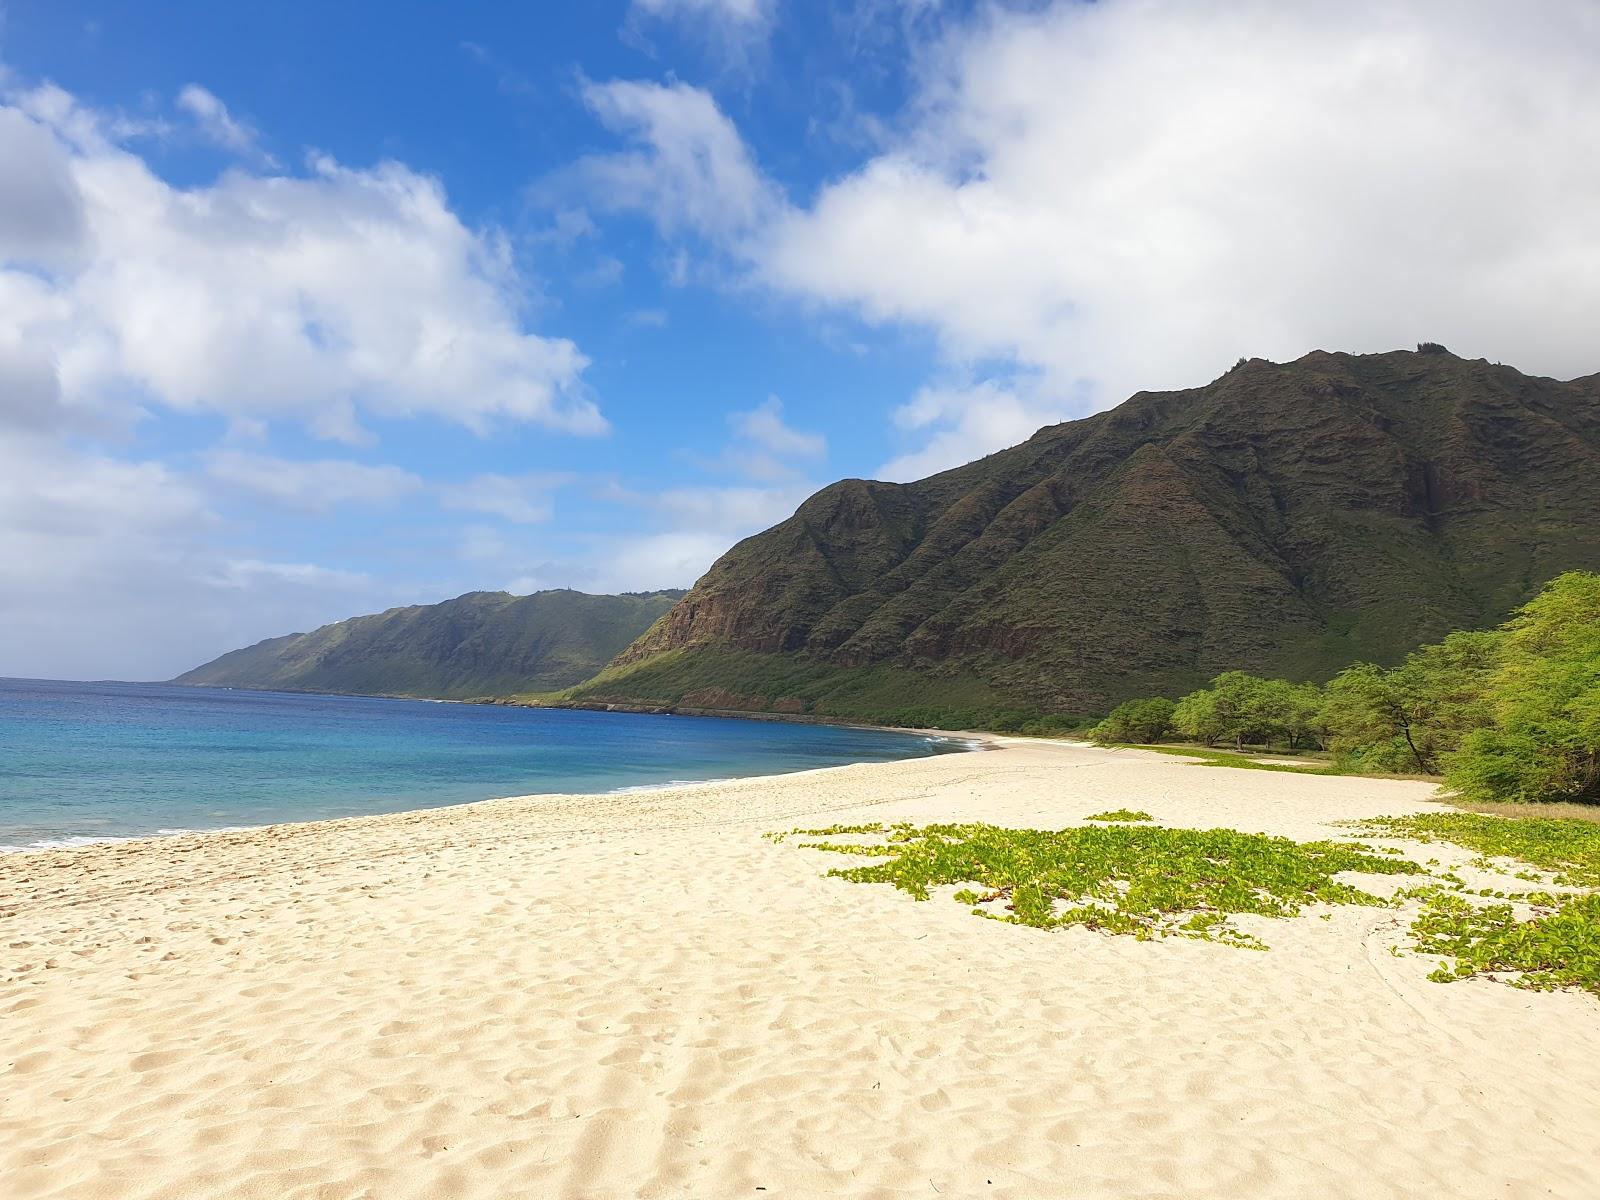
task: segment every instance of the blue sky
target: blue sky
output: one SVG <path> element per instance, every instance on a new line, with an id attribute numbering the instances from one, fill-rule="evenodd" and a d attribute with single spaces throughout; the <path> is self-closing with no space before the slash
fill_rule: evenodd
<path id="1" fill-rule="evenodd" d="M 912 479 L 1015 443 L 1040 425 L 1108 407 L 1138 388 L 1203 384 L 1243 354 L 1288 359 L 1313 348 L 1379 350 L 1427 339 L 1552 375 L 1592 372 L 1600 296 L 1600 22 L 1582 5 L 1461 3 L 1442 24 L 1432 4 L 1182 3 L 1153 0 L 968 5 L 927 0 L 630 0 L 572 5 L 136 5 L 4 0 L 0 18 L 0 546 L 17 568 L 0 605 L 0 675 L 162 677 L 247 641 L 394 604 L 436 600 L 470 589 L 685 587 L 724 549 L 839 476 Z"/>

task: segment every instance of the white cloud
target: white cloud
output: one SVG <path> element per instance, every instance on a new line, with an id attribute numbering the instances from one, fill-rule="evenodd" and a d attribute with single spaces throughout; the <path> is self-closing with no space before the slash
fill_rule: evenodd
<path id="1" fill-rule="evenodd" d="M 1045 388 L 1060 396 L 1087 379 L 1100 406 L 1142 387 L 1188 386 L 1213 377 L 1239 356 L 1293 357 L 1314 347 L 1377 350 L 1429 338 L 1537 370 L 1571 374 L 1593 369 L 1591 332 L 1600 315 L 1600 9 L 1545 0 L 1512 8 L 1485 0 L 1445 5 L 1368 0 L 1336 6 L 1263 0 L 1198 4 L 1173 0 L 1115 0 L 1097 5 L 1061 4 L 1039 13 L 1001 13 L 953 45 L 902 143 L 824 189 L 806 210 L 790 210 L 766 240 L 759 268 L 777 286 L 853 308 L 871 321 L 908 321 L 934 328 L 955 361 L 1001 356 L 1041 371 Z"/>
<path id="2" fill-rule="evenodd" d="M 0 106 L 0 161 L 7 165 L 0 173 L 0 262 L 10 260 L 33 264 L 51 264 L 61 261 L 80 246 L 84 236 L 83 206 L 67 154 L 52 133 L 14 108 Z"/>
<path id="3" fill-rule="evenodd" d="M 595 539 L 585 557 L 584 586 L 605 592 L 689 586 L 735 542 L 785 520 L 815 488 L 817 484 L 793 478 L 771 486 L 691 486 L 652 491 L 637 491 L 613 485 L 601 496 L 639 511 L 656 527 L 639 533 Z"/>
<path id="4" fill-rule="evenodd" d="M 223 552 L 216 544 L 224 530 L 195 483 L 158 462 L 123 460 L 103 453 L 74 449 L 63 439 L 42 433 L 0 429 L 0 559 L 7 563 L 5 588 L 0 588 L 0 674 L 76 678 L 163 678 L 267 634 L 306 628 L 394 602 L 396 590 L 348 570 Z"/>
<path id="5" fill-rule="evenodd" d="M 759 226 L 771 218 L 781 198 L 755 165 L 735 127 L 706 91 L 683 83 L 659 84 L 633 81 L 588 82 L 583 89 L 584 101 L 609 130 L 635 143 L 636 149 L 582 159 L 573 170 L 594 206 L 615 211 L 638 211 L 648 216 L 665 236 L 688 234 L 722 239 Z"/>
<path id="6" fill-rule="evenodd" d="M 773 454 L 783 456 L 816 457 L 826 454 L 826 440 L 823 435 L 801 432 L 786 424 L 782 418 L 782 402 L 774 395 L 752 410 L 734 414 L 729 420 L 738 436 Z"/>
<path id="7" fill-rule="evenodd" d="M 709 469 L 733 472 L 769 484 L 784 484 L 787 491 L 802 474 L 818 465 L 815 461 L 826 456 L 827 444 L 824 435 L 797 430 L 783 421 L 783 405 L 775 395 L 753 409 L 730 414 L 728 420 L 733 435 L 719 456 L 704 463 Z"/>
<path id="8" fill-rule="evenodd" d="M 788 517 L 813 489 L 808 483 L 783 487 L 688 487 L 667 489 L 650 495 L 645 501 L 660 519 L 677 527 L 676 531 L 722 535 L 725 550 L 730 541 L 768 527 Z"/>
<path id="9" fill-rule="evenodd" d="M 209 186 L 175 189 L 114 140 L 101 118 L 54 87 L 12 95 L 0 111 L 0 151 L 26 171 L 6 171 L 0 199 L 0 323 L 52 356 L 64 405 L 83 407 L 141 404 L 255 420 L 296 420 L 324 437 L 360 441 L 362 416 L 437 416 L 482 432 L 499 422 L 530 422 L 571 433 L 601 433 L 607 426 L 580 383 L 586 360 L 570 341 L 527 333 L 522 326 L 523 289 L 502 238 L 469 230 L 453 213 L 438 182 L 393 161 L 362 170 L 317 158 L 306 177 L 229 172 Z"/>
<path id="10" fill-rule="evenodd" d="M 462 483 L 442 486 L 440 493 L 441 504 L 448 509 L 486 513 L 513 522 L 526 524 L 546 521 L 552 514 L 551 491 L 569 481 L 569 476 L 537 473 L 519 476 L 496 474 L 482 474 Z"/>
<path id="11" fill-rule="evenodd" d="M 923 429 L 930 440 L 886 468 L 912 471 L 992 450 L 991 434 L 1029 418 L 1101 409 L 1142 388 L 1188 387 L 1215 377 L 1240 356 L 1295 357 L 1315 347 L 1371 352 L 1427 340 L 1564 378 L 1595 370 L 1593 331 L 1600 321 L 1600 7 L 1550 0 L 1510 6 L 1495 0 L 1359 0 L 1335 6 L 1303 0 L 1108 0 L 989 9 L 921 52 L 919 87 L 886 147 L 803 202 L 787 200 L 764 176 L 711 96 L 680 85 L 607 84 L 632 105 L 600 116 L 636 147 L 605 160 L 619 185 L 617 206 L 651 213 L 669 240 L 694 232 L 776 291 L 851 312 L 870 323 L 903 323 L 934 332 L 952 379 L 1030 380 L 1024 395 L 1005 384 L 947 389 Z"/>
<path id="12" fill-rule="evenodd" d="M 727 537 L 714 532 L 691 530 L 674 530 L 616 539 L 597 546 L 585 587 L 604 593 L 653 590 L 669 587 L 689 587 L 731 544 Z"/>
<path id="13" fill-rule="evenodd" d="M 148 443 L 163 411 L 218 415 L 234 440 L 265 439 L 275 424 L 292 422 L 347 441 L 364 440 L 366 419 L 423 416 L 483 431 L 513 421 L 574 433 L 599 433 L 607 426 L 581 383 L 585 360 L 571 342 L 526 332 L 522 284 L 503 238 L 467 228 L 451 210 L 438 183 L 395 162 L 357 170 L 321 158 L 296 177 L 234 169 L 208 185 L 180 189 L 162 180 L 122 139 L 151 130 L 86 108 L 58 88 L 0 92 L 0 549 L 8 570 L 0 596 L 0 674 L 159 678 L 263 637 L 435 595 L 411 584 L 251 544 L 253 528 L 223 521 L 209 502 L 225 490 L 319 514 L 347 504 L 378 505 L 429 492 L 425 481 L 399 467 L 335 458 L 290 460 L 229 446 L 210 451 L 192 477 L 146 455 L 108 452 L 95 443 Z M 191 90 L 184 106 L 241 153 L 249 131 Z"/>
<path id="14" fill-rule="evenodd" d="M 16 331 L 0 328 L 0 431 L 11 429 L 50 431 L 58 429 L 68 421 L 68 415 L 61 404 L 54 362 L 40 347 L 25 344 Z"/>
<path id="15" fill-rule="evenodd" d="M 344 459 L 294 460 L 233 450 L 214 450 L 205 457 L 206 472 L 213 480 L 285 507 L 313 512 L 328 512 L 344 504 L 355 503 L 373 505 L 383 504 L 423 489 L 423 481 L 414 474 L 392 465 L 371 465 Z"/>
<path id="16" fill-rule="evenodd" d="M 748 72 L 769 38 L 776 20 L 778 0 L 631 0 L 627 33 L 636 34 L 647 22 L 672 22 L 683 35 L 707 48 L 727 66 Z"/>
<path id="17" fill-rule="evenodd" d="M 1040 397 L 1032 383 L 1006 385 L 992 379 L 968 385 L 930 385 L 921 389 L 912 400 L 894 411 L 893 420 L 897 428 L 921 437 L 921 447 L 889 460 L 876 472 L 881 479 L 903 482 L 926 477 L 1025 440 L 1042 426 L 1065 419 L 1064 404 Z"/>
<path id="18" fill-rule="evenodd" d="M 234 118 L 221 100 L 202 86 L 191 83 L 182 89 L 177 98 L 178 107 L 190 115 L 203 136 L 216 145 L 243 156 L 257 158 L 269 165 L 276 165 L 276 160 L 259 147 L 259 134 L 253 127 Z"/>

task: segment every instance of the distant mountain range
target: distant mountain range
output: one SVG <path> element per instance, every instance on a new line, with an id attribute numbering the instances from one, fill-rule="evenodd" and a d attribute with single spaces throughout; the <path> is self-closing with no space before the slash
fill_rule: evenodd
<path id="1" fill-rule="evenodd" d="M 685 594 L 680 590 L 610 596 L 555 589 L 521 597 L 502 592 L 474 592 L 437 604 L 397 608 L 266 641 L 224 655 L 175 679 L 175 683 L 262 689 L 463 699 L 559 689 L 590 677 Z"/>
<path id="2" fill-rule="evenodd" d="M 810 497 L 788 521 L 738 544 L 599 676 L 564 693 L 570 703 L 780 711 L 887 720 L 977 719 L 998 709 L 1093 713 L 1138 694 L 1178 694 L 1229 668 L 1320 680 L 1357 658 L 1392 663 L 1417 644 L 1454 629 L 1493 625 L 1561 570 L 1600 567 L 1600 375 L 1561 383 L 1425 345 L 1416 351 L 1363 355 L 1317 352 L 1286 364 L 1249 359 L 1203 388 L 1136 395 L 1112 411 L 1043 429 L 1023 444 L 912 484 L 843 480 Z"/>

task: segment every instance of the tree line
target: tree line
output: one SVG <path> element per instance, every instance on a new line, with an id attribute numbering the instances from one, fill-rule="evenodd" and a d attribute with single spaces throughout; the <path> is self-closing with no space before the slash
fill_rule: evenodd
<path id="1" fill-rule="evenodd" d="M 1600 574 L 1573 571 L 1556 578 L 1498 630 L 1455 632 L 1436 644 L 1422 646 L 1393 668 L 1357 662 L 1322 686 L 1229 671 L 1181 699 L 1147 698 L 1122 703 L 1090 732 L 1101 743 L 1155 742 L 1179 737 L 1211 746 L 1317 749 L 1331 752 L 1335 770 L 1442 775 L 1446 786 L 1470 800 L 1569 801 L 1600 804 Z"/>

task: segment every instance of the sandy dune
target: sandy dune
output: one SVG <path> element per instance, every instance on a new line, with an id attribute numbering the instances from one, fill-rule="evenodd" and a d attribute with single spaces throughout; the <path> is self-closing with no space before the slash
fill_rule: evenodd
<path id="1" fill-rule="evenodd" d="M 1579 994 L 1537 995 L 1490 983 L 1429 984 L 1430 961 L 1389 954 L 1401 931 L 1395 912 L 1356 908 L 1255 926 L 1274 948 L 1265 954 L 1176 939 L 1148 944 L 1081 931 L 1044 932 L 974 919 L 959 904 L 824 878 L 828 856 L 761 839 L 764 830 L 867 819 L 981 818 L 1008 824 L 1063 825 L 1106 807 L 1143 807 L 1165 823 L 1329 836 L 1331 820 L 1425 808 L 1427 785 L 1202 768 L 1166 756 L 1030 743 L 993 752 L 623 796 L 519 799 L 417 814 L 0 857 L 0 1196 L 33 1197 L 492 1198 L 579 1197 L 1596 1197 L 1600 1187 L 1600 1004 Z"/>

